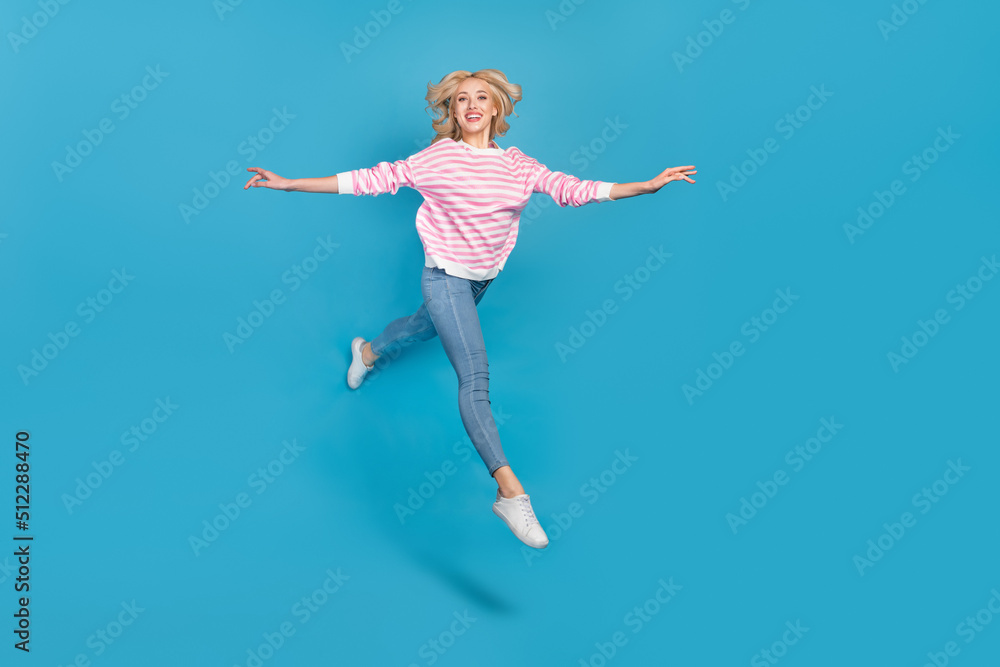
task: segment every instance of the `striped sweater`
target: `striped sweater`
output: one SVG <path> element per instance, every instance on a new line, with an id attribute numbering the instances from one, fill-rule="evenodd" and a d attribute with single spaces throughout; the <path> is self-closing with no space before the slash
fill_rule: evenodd
<path id="1" fill-rule="evenodd" d="M 403 186 L 417 190 L 425 198 L 416 215 L 416 228 L 424 249 L 425 266 L 442 268 L 448 274 L 472 280 L 487 280 L 496 277 L 503 268 L 517 240 L 520 215 L 534 192 L 546 193 L 560 206 L 581 206 L 588 203 L 610 201 L 611 182 L 583 180 L 558 171 L 553 172 L 515 147 L 479 149 L 461 141 L 444 138 L 403 160 L 381 162 L 369 169 L 358 169 L 337 173 L 340 194 L 369 195 L 394 194 Z"/>

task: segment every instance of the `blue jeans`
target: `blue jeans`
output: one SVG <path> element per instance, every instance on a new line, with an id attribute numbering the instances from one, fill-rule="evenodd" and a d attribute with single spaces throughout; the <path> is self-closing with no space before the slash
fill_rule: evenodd
<path id="1" fill-rule="evenodd" d="M 458 377 L 458 399 L 460 415 L 469 437 L 486 465 L 491 476 L 500 467 L 509 465 L 503 453 L 497 428 L 491 410 L 488 387 L 489 383 L 488 362 L 477 307 L 492 280 L 476 281 L 448 275 L 442 268 L 424 266 L 421 283 L 424 302 L 414 314 L 394 320 L 371 343 L 371 353 L 381 356 L 388 351 L 393 357 L 398 356 L 397 348 L 438 336 Z"/>

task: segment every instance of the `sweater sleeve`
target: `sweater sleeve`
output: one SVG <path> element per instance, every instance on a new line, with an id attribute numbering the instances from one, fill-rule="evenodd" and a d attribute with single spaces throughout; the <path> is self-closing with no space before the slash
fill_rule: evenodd
<path id="1" fill-rule="evenodd" d="M 532 191 L 548 194 L 560 207 L 571 206 L 578 207 L 593 202 L 600 202 L 613 201 L 610 196 L 610 190 L 615 183 L 592 180 L 581 180 L 574 176 L 558 171 L 553 172 L 540 163 L 535 162 L 535 174 L 536 182 Z"/>
<path id="2" fill-rule="evenodd" d="M 375 196 L 386 193 L 395 194 L 401 186 L 415 188 L 414 180 L 410 158 L 389 163 L 385 161 L 380 162 L 371 168 L 357 169 L 338 173 L 338 194 L 367 195 Z"/>

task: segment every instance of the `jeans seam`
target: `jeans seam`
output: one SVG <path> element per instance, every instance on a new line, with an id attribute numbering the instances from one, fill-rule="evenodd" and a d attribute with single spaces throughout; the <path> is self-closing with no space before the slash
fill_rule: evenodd
<path id="1" fill-rule="evenodd" d="M 473 417 L 485 438 L 494 463 L 501 460 L 493 444 L 488 437 L 488 432 L 480 420 L 477 412 L 474 407 L 474 401 L 472 401 L 472 383 L 470 380 L 469 393 L 469 402 L 472 409 Z M 471 352 L 464 334 L 462 326 L 458 326 L 457 330 L 463 345 L 463 349 L 469 363 L 470 371 L 474 373 Z M 457 323 L 459 319 L 450 287 L 449 282 L 445 279 L 445 288 L 448 294 L 448 300 Z M 488 470 L 492 464 L 487 463 Z"/>

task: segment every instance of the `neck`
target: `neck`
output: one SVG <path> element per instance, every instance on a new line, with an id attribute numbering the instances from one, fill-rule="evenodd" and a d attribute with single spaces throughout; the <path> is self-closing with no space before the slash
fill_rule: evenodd
<path id="1" fill-rule="evenodd" d="M 490 145 L 489 131 L 486 127 L 483 130 L 475 134 L 462 137 L 462 140 L 466 143 L 476 148 L 483 149 L 492 147 Z"/>

